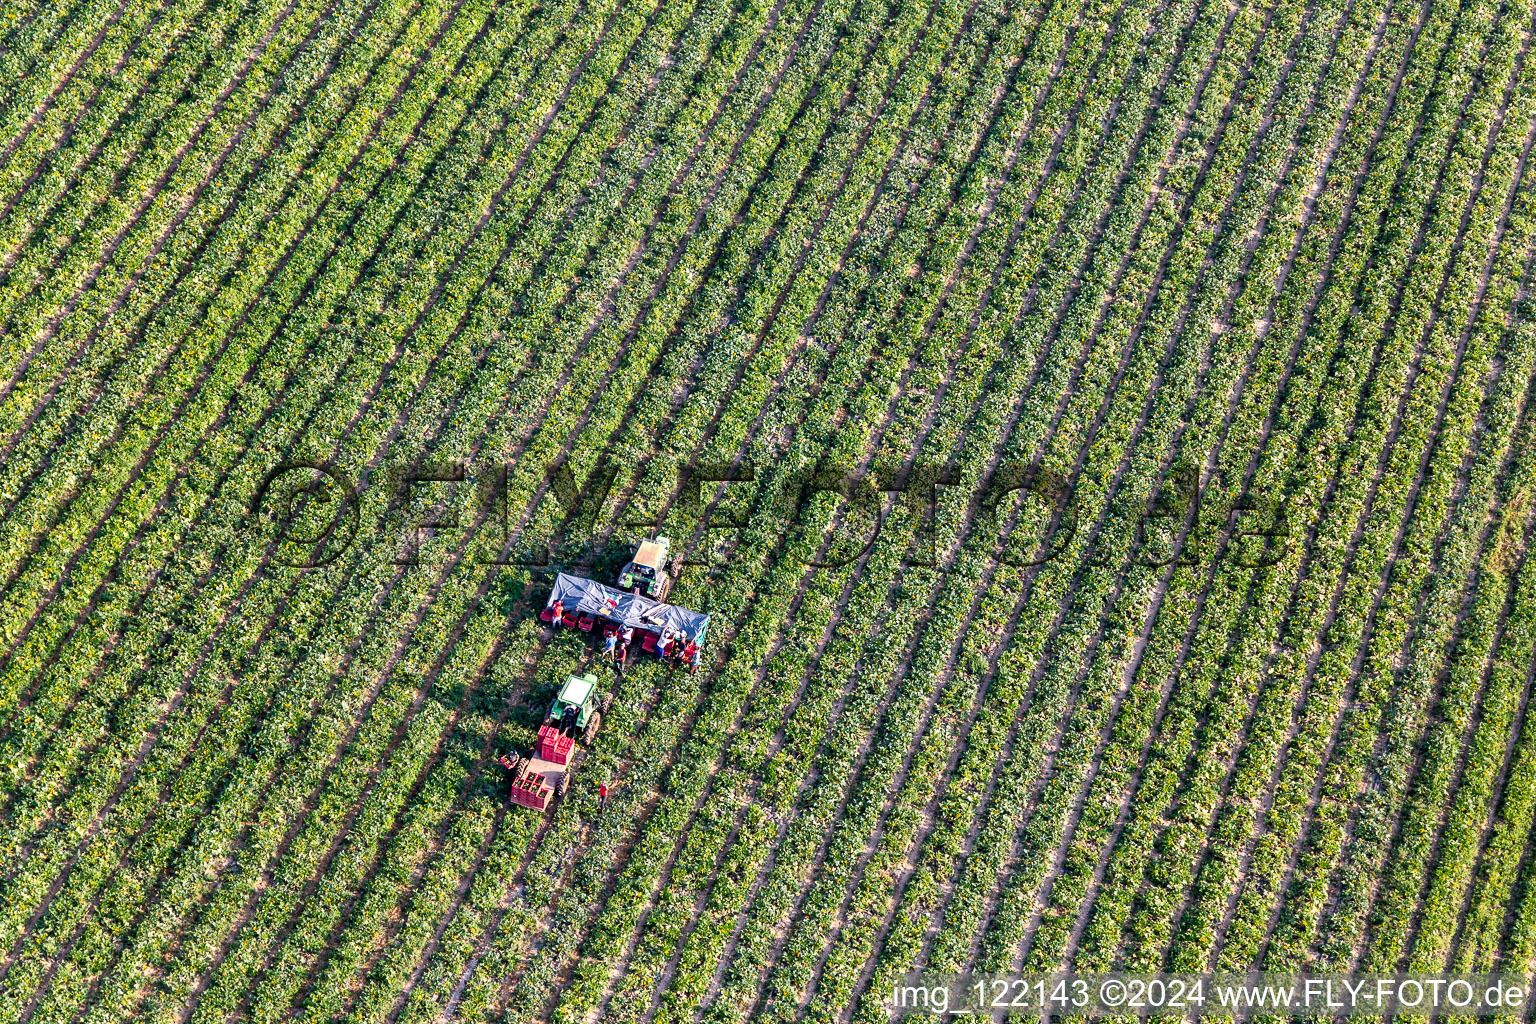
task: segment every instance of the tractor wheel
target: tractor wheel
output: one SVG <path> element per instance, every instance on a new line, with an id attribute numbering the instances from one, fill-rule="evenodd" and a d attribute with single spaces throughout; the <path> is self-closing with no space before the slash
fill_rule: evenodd
<path id="1" fill-rule="evenodd" d="M 601 725 L 602 715 L 601 711 L 594 711 L 591 715 L 583 735 L 583 746 L 591 746 L 598 731 Z"/>
<path id="2" fill-rule="evenodd" d="M 600 708 L 601 712 L 606 713 L 610 708 L 614 698 L 614 694 L 611 692 L 604 695 L 600 702 Z"/>
<path id="3" fill-rule="evenodd" d="M 564 798 L 567 794 L 570 787 L 572 772 L 566 771 L 562 776 L 556 788 L 556 792 L 557 796 Z"/>
<path id="4" fill-rule="evenodd" d="M 519 756 L 512 760 L 511 777 L 514 782 L 520 780 L 526 772 L 529 762 L 527 758 Z"/>

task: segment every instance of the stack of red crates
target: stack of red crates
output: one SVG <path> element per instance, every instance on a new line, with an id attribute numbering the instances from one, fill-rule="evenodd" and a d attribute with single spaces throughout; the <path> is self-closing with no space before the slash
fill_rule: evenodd
<path id="1" fill-rule="evenodd" d="M 557 725 L 547 724 L 540 727 L 538 735 L 537 757 L 561 765 L 567 765 L 574 743 L 573 737 L 562 735 Z"/>
<path id="2" fill-rule="evenodd" d="M 510 796 L 514 803 L 536 810 L 542 810 L 546 807 L 550 791 L 542 775 L 535 773 L 529 773 L 520 778 L 512 781 Z"/>

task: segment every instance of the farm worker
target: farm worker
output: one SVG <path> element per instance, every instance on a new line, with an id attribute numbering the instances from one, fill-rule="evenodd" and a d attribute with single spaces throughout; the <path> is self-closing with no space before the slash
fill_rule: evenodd
<path id="1" fill-rule="evenodd" d="M 611 658 L 615 657 L 618 637 L 616 631 L 611 629 L 606 632 L 603 652 L 603 656 Z"/>
<path id="2" fill-rule="evenodd" d="M 700 660 L 700 649 L 696 643 L 689 641 L 683 652 L 684 660 L 689 664 L 689 675 L 693 674 L 697 670 Z"/>
<path id="3" fill-rule="evenodd" d="M 608 796 L 608 789 L 605 782 L 600 785 L 600 807 L 605 809 Z"/>
<path id="4" fill-rule="evenodd" d="M 621 633 L 623 643 L 626 648 L 632 643 L 635 632 L 634 627 L 626 625 Z"/>
<path id="5" fill-rule="evenodd" d="M 557 598 L 552 607 L 552 625 L 559 626 L 562 622 L 564 611 L 563 602 Z"/>
<path id="6" fill-rule="evenodd" d="M 561 731 L 567 735 L 574 735 L 577 725 L 578 711 L 574 705 L 567 705 L 562 716 Z"/>
<path id="7" fill-rule="evenodd" d="M 670 630 L 666 630 L 661 635 L 657 644 L 657 651 L 660 658 L 664 660 L 666 659 L 671 641 Z"/>

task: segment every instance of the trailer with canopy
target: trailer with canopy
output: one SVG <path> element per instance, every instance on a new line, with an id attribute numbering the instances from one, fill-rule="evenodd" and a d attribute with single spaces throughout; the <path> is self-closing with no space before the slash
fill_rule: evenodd
<path id="1" fill-rule="evenodd" d="M 702 647 L 706 638 L 710 616 L 689 609 L 656 601 L 642 595 L 626 592 L 583 577 L 559 573 L 540 619 L 545 621 L 590 632 L 600 623 L 613 628 L 632 628 L 644 641 L 649 633 L 646 650 L 651 650 L 655 639 L 668 634 L 680 636 L 684 641 Z"/>

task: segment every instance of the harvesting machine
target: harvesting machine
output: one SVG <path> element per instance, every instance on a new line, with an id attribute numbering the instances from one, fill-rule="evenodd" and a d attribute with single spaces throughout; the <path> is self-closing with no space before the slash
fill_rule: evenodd
<path id="1" fill-rule="evenodd" d="M 626 592 L 583 577 L 558 572 L 540 619 L 554 626 L 600 633 L 606 637 L 619 632 L 626 636 L 626 645 L 632 638 L 647 653 L 661 654 L 664 646 L 675 641 L 685 647 L 691 645 L 696 656 L 705 643 L 710 617 L 706 614 L 652 599 L 643 594 Z M 661 538 L 661 556 L 657 559 L 661 566 L 665 565 L 665 538 Z M 663 578 L 663 587 L 670 584 Z"/>
<path id="2" fill-rule="evenodd" d="M 536 810 L 545 810 L 555 796 L 564 796 L 568 791 L 572 777 L 584 758 L 584 748 L 591 745 L 600 727 L 603 713 L 611 704 L 612 694 L 597 696 L 598 677 L 589 673 L 580 676 L 569 676 L 552 703 L 539 730 L 534 751 L 527 757 L 501 758 L 511 775 L 510 797 L 513 803 Z"/>

